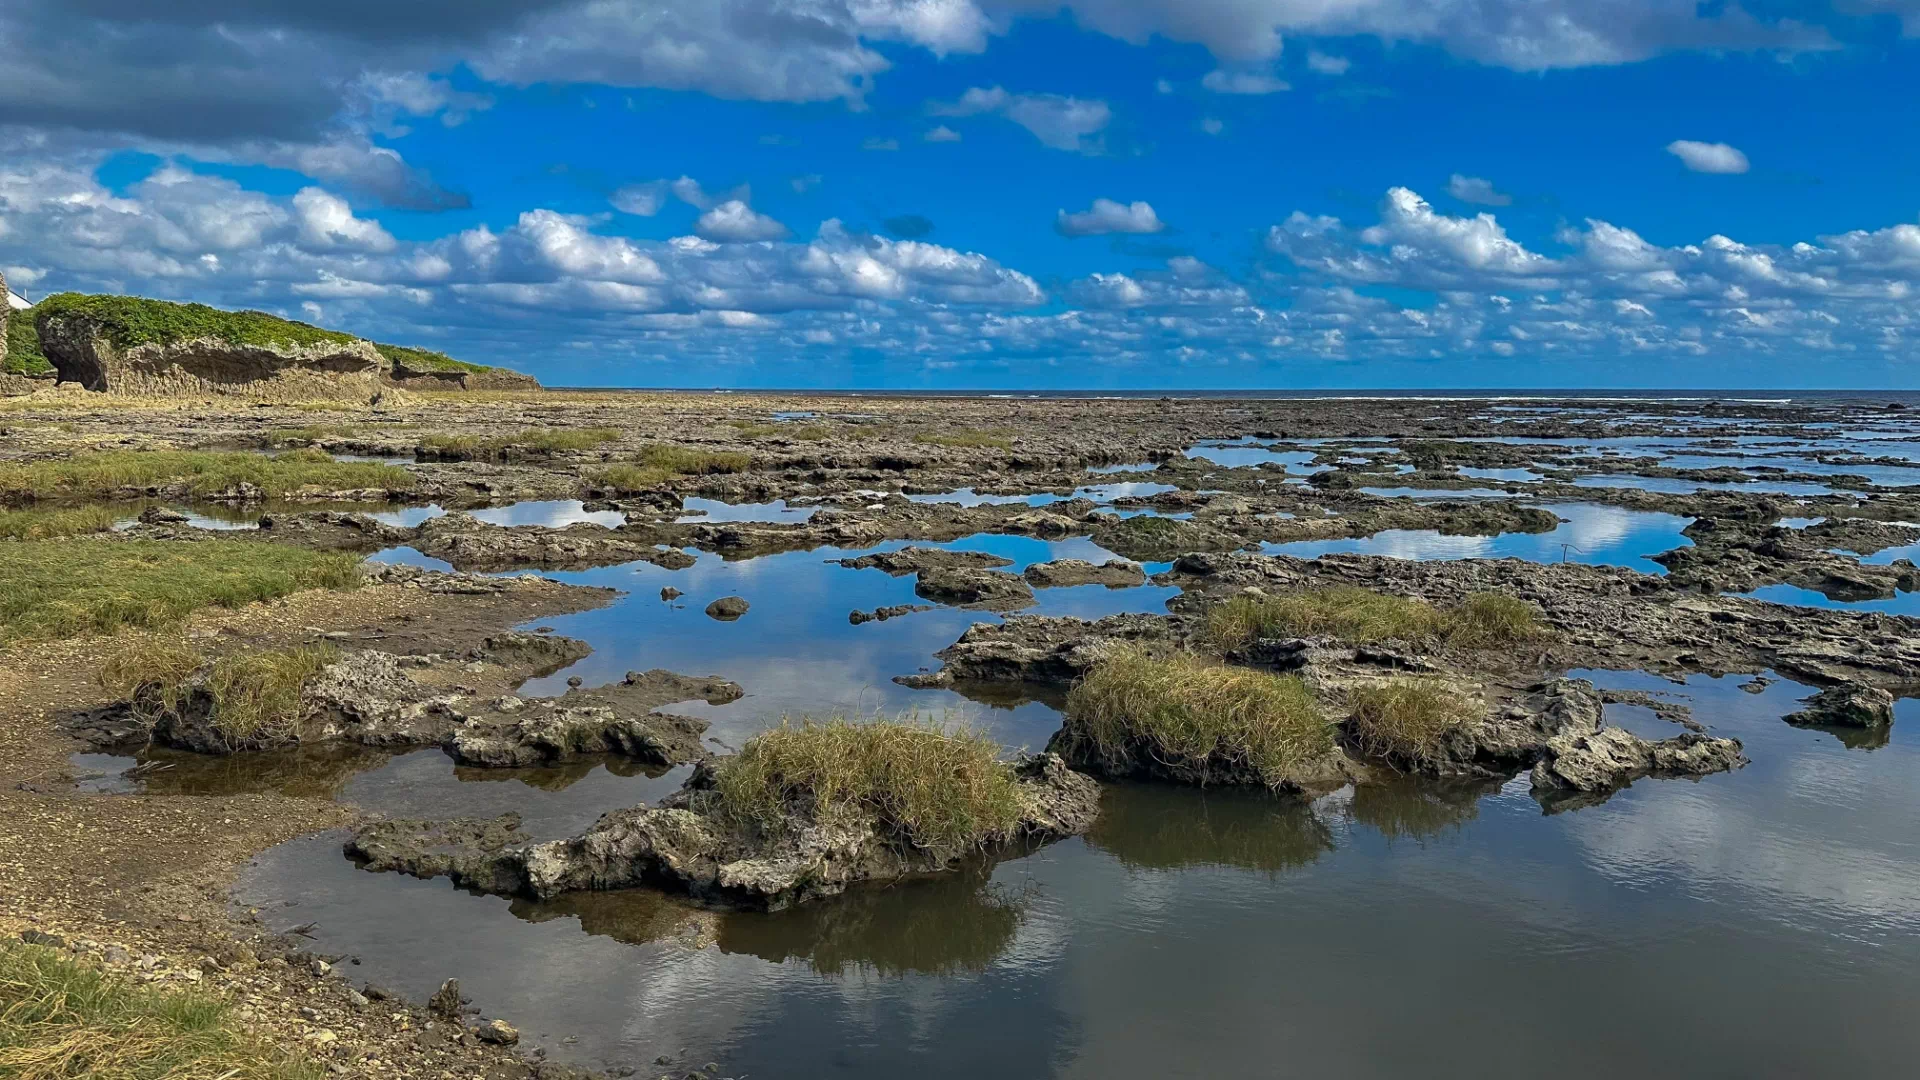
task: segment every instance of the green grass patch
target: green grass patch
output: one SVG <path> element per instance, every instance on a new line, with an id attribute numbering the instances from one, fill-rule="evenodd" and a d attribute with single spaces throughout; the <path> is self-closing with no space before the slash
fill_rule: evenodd
<path id="1" fill-rule="evenodd" d="M 96 320 L 107 338 L 122 349 L 145 344 L 165 344 L 198 339 L 211 339 L 238 345 L 311 346 L 321 344 L 346 344 L 357 340 L 353 335 L 324 329 L 257 311 L 227 311 L 195 303 L 184 304 L 130 296 L 61 293 L 45 298 L 32 309 L 37 320 L 72 315 Z"/>
<path id="2" fill-rule="evenodd" d="M 1425 646 L 1446 644 L 1470 647 L 1484 647 L 1517 642 L 1542 635 L 1544 628 L 1535 609 L 1524 601 L 1496 594 L 1477 594 L 1458 607 L 1443 609 L 1421 600 L 1385 594 L 1354 586 L 1331 586 L 1271 596 L 1240 595 L 1215 606 L 1208 612 L 1207 637 L 1220 648 L 1234 648 L 1257 638 L 1331 636 L 1356 645 L 1396 641 Z"/>
<path id="3" fill-rule="evenodd" d="M 954 732 L 912 719 L 859 723 L 839 718 L 782 725 L 748 739 L 738 754 L 722 760 L 717 770 L 716 801 L 721 814 L 741 829 L 776 836 L 789 828 L 796 813 L 819 823 L 873 816 L 891 839 L 904 845 L 956 856 L 1006 837 L 1019 823 L 1025 809 L 1009 766 L 999 760 L 997 742 L 983 733 Z"/>
<path id="4" fill-rule="evenodd" d="M 150 636 L 128 644 L 107 661 L 101 672 L 102 685 L 129 698 L 142 718 L 154 722 L 168 716 L 180 720 L 197 693 L 206 695 L 210 724 L 231 748 L 278 744 L 298 735 L 303 721 L 302 690 L 306 682 L 339 658 L 338 648 L 326 643 L 275 650 L 255 650 L 231 654 L 211 662 L 182 640 L 160 636 Z"/>
<path id="5" fill-rule="evenodd" d="M 359 585 L 361 557 L 248 540 L 74 542 L 31 540 L 8 545 L 0 562 L 0 640 L 15 638 L 49 639 L 125 628 L 156 629 L 172 627 L 196 610 L 215 606 L 231 608 L 312 588 L 347 589 Z"/>
<path id="6" fill-rule="evenodd" d="M 915 435 L 914 441 L 921 444 L 960 448 L 989 448 L 1007 450 L 1012 449 L 1013 443 L 1011 435 L 1002 429 L 986 430 L 964 430 L 944 432 L 925 432 Z"/>
<path id="7" fill-rule="evenodd" d="M 482 438 L 477 436 L 441 434 L 427 436 L 419 443 L 423 448 L 443 453 L 502 453 L 510 450 L 547 453 L 593 449 L 619 439 L 622 433 L 619 429 L 600 427 L 596 428 L 530 428 L 516 433 Z"/>
<path id="8" fill-rule="evenodd" d="M 751 455 L 741 452 L 709 451 L 662 444 L 647 447 L 639 456 L 638 462 L 681 475 L 703 475 L 736 473 L 744 471 L 751 466 Z"/>
<path id="9" fill-rule="evenodd" d="M 376 342 L 375 348 L 389 364 L 415 371 L 430 372 L 475 374 L 498 369 L 458 360 L 436 351 Z"/>
<path id="10" fill-rule="evenodd" d="M 110 507 L 86 506 L 76 508 L 48 509 L 0 510 L 0 539 L 15 540 L 48 540 L 103 532 L 111 529 L 118 516 Z"/>
<path id="11" fill-rule="evenodd" d="M 11 312 L 7 320 L 6 333 L 6 360 L 0 370 L 5 373 L 28 376 L 37 376 L 53 373 L 54 367 L 42 352 L 33 311 Z M 4 297 L 0 297 L 0 303 L 4 303 Z"/>
<path id="12" fill-rule="evenodd" d="M 1474 704 L 1440 679 L 1409 677 L 1351 689 L 1348 698 L 1352 712 L 1345 731 L 1363 753 L 1415 768 L 1434 766 L 1443 760 L 1447 739 L 1475 718 Z"/>
<path id="13" fill-rule="evenodd" d="M 1333 728 L 1300 678 L 1211 663 L 1186 652 L 1159 659 L 1131 645 L 1112 649 L 1070 693 L 1066 709 L 1073 737 L 1086 752 L 1112 774 L 1129 775 L 1146 761 L 1177 774 L 1196 777 L 1251 774 L 1270 789 L 1295 784 L 1315 771 L 1335 749 Z"/>
<path id="14" fill-rule="evenodd" d="M 0 1075 L 17 1080 L 317 1080 L 328 1075 L 323 1066 L 287 1052 L 237 1025 L 226 1002 L 204 991 L 147 987 L 42 947 L 0 943 Z"/>
<path id="15" fill-rule="evenodd" d="M 790 427 L 787 437 L 799 441 L 823 441 L 830 437 L 831 432 L 827 426 L 816 424 L 803 425 Z"/>
<path id="16" fill-rule="evenodd" d="M 128 489 L 186 483 L 194 494 L 208 494 L 235 489 L 244 483 L 253 485 L 266 497 L 285 496 L 309 487 L 330 490 L 408 490 L 414 480 L 404 469 L 379 463 L 339 462 L 319 450 L 295 450 L 277 455 L 243 452 L 154 450 L 84 453 L 65 458 L 22 465 L 0 466 L 0 501 L 71 497 L 102 497 Z"/>

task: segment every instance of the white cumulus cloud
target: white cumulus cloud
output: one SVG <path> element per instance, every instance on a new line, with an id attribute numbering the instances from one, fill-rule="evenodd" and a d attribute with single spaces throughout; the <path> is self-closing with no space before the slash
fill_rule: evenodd
<path id="1" fill-rule="evenodd" d="M 1687 140 L 1675 140 L 1666 147 L 1667 151 L 1680 159 L 1689 170 L 1702 173 L 1721 174 L 1743 174 L 1749 170 L 1749 160 L 1743 152 L 1725 143 L 1710 143 Z"/>
<path id="2" fill-rule="evenodd" d="M 1127 204 L 1103 198 L 1095 198 L 1089 210 L 1071 214 L 1063 209 L 1057 213 L 1056 228 L 1062 235 L 1073 237 L 1121 233 L 1128 234 L 1148 234 L 1162 232 L 1166 227 L 1148 202 L 1138 201 Z"/>

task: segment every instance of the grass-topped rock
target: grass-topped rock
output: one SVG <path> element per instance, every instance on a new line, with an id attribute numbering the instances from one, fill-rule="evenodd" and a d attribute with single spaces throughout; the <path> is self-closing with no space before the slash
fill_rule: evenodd
<path id="1" fill-rule="evenodd" d="M 455 359 L 441 352 L 378 342 L 375 347 L 388 365 L 387 380 L 395 385 L 413 389 L 502 390 L 538 390 L 541 384 L 532 376 L 505 368 L 484 366 Z"/>
<path id="2" fill-rule="evenodd" d="M 371 394 L 377 390 L 384 361 L 374 345 L 351 335 L 253 311 L 226 311 L 199 304 L 182 304 L 136 297 L 61 293 L 42 300 L 33 310 L 41 350 L 63 381 L 76 382 L 92 390 L 126 394 L 244 393 L 252 396 L 331 397 Z"/>
<path id="3" fill-rule="evenodd" d="M 1065 722 L 1048 747 L 1075 766 L 1106 777 L 1154 779 L 1197 785 L 1255 785 L 1288 792 L 1318 791 L 1338 786 L 1346 781 L 1345 761 L 1336 741 L 1333 723 L 1303 679 L 1221 664 L 1181 651 L 1159 658 L 1142 648 L 1121 644 L 1112 646 L 1069 695 Z"/>
<path id="4" fill-rule="evenodd" d="M 401 657 L 375 650 L 345 650 L 327 641 L 274 649 L 246 649 L 211 657 L 177 636 L 151 635 L 126 640 L 101 672 L 101 682 L 125 700 L 75 724 L 76 733 L 102 747 L 149 741 L 175 749 L 218 755 L 326 743 L 390 748 L 439 746 L 461 765 L 492 768 L 551 767 L 582 758 L 612 756 L 659 767 L 700 760 L 706 721 L 653 711 L 660 705 L 697 698 L 719 705 L 742 695 L 738 685 L 714 677 L 693 678 L 662 670 L 630 673 L 620 682 L 590 689 L 574 688 L 556 697 L 523 697 L 499 692 L 531 675 L 549 673 L 588 654 L 584 643 L 551 636 L 509 633 L 460 654 Z M 454 679 L 493 684 L 492 692 L 460 687 Z"/>
<path id="5" fill-rule="evenodd" d="M 61 380 L 116 394 L 164 396 L 218 393 L 277 400 L 320 399 L 369 399 L 385 384 L 420 389 L 495 390 L 539 390 L 539 382 L 518 372 L 463 362 L 438 352 L 399 345 L 377 345 L 354 335 L 256 311 L 230 311 L 195 303 L 181 303 L 130 296 L 60 293 L 9 320 L 5 370 L 34 375 L 43 364 Z"/>
<path id="6" fill-rule="evenodd" d="M 534 845 L 511 822 L 385 822 L 360 830 L 347 847 L 372 869 L 440 876 L 483 891 L 543 898 L 566 892 L 660 884 L 684 890 L 707 903 L 773 909 L 839 893 L 857 883 L 947 871 L 1020 842 L 1042 842 L 1085 831 L 1097 815 L 1099 786 L 1050 754 L 1011 764 L 999 760 L 997 744 L 981 734 L 947 732 L 916 720 L 859 722 L 838 719 L 785 725 L 749 739 L 738 754 L 703 766 L 685 788 L 658 805 L 611 812 L 585 835 Z"/>

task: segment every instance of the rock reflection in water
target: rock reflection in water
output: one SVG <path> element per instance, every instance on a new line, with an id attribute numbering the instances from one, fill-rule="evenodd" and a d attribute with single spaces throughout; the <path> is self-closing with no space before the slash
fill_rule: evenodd
<path id="1" fill-rule="evenodd" d="M 154 795 L 227 796 L 269 792 L 304 798 L 336 798 L 356 775 L 378 767 L 392 757 L 388 752 L 361 746 L 331 745 L 222 756 L 213 756 L 153 747 L 129 754 L 75 754 L 72 764 L 84 790 L 107 793 L 136 793 Z"/>
<path id="2" fill-rule="evenodd" d="M 1333 833 L 1306 802 L 1258 792 L 1190 789 L 1146 784 L 1110 785 L 1102 801 L 1101 815 L 1085 842 L 1110 854 L 1131 869 L 1170 870 L 1198 866 L 1220 866 L 1279 873 L 1308 865 L 1334 849 Z"/>
<path id="3" fill-rule="evenodd" d="M 716 942 L 727 953 L 748 954 L 773 962 L 802 961 L 821 975 L 836 976 L 868 971 L 883 976 L 983 973 L 1010 948 L 1022 923 L 1025 900 L 1022 889 L 994 883 L 991 864 L 983 862 L 942 877 L 889 886 L 855 889 L 830 903 L 806 905 L 780 913 L 736 913 L 719 919 Z"/>
<path id="4" fill-rule="evenodd" d="M 1391 844 L 1405 839 L 1422 845 L 1458 832 L 1478 816 L 1480 799 L 1499 791 L 1503 785 L 1498 781 L 1479 783 L 1442 783 L 1414 778 L 1399 778 L 1356 786 L 1346 808 L 1350 819 L 1381 834 Z"/>

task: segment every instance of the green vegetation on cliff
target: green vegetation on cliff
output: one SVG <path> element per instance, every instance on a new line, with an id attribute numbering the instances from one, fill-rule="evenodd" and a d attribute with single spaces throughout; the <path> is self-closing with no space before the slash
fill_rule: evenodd
<path id="1" fill-rule="evenodd" d="M 10 312 L 6 328 L 6 357 L 2 371 L 8 374 L 36 376 L 52 373 L 53 366 L 42 353 L 34 317 L 34 310 Z"/>
<path id="2" fill-rule="evenodd" d="M 309 346 L 323 344 L 347 344 L 358 340 L 352 335 L 320 328 L 256 311 L 227 311 L 196 303 L 185 304 L 128 296 L 62 293 L 47 297 L 31 310 L 38 321 L 65 314 L 84 316 L 97 321 L 110 341 L 121 348 L 204 339 L 211 339 L 237 345 Z"/>
<path id="3" fill-rule="evenodd" d="M 375 347 L 390 364 L 421 372 L 474 374 L 495 371 L 510 370 L 484 366 L 454 359 L 441 352 L 376 342 Z"/>
<path id="4" fill-rule="evenodd" d="M 127 628 L 155 629 L 173 626 L 195 611 L 214 606 L 231 608 L 312 588 L 345 589 L 359 585 L 361 557 L 249 540 L 186 542 L 101 540 L 81 542 L 69 540 L 22 541 L 8 544 L 0 561 L 0 641 L 16 638 L 49 639 Z"/>

